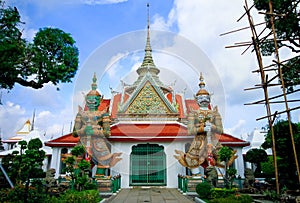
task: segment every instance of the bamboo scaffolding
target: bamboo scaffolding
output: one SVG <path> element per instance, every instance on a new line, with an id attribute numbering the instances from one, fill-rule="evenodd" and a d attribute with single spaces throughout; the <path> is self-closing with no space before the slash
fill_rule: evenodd
<path id="1" fill-rule="evenodd" d="M 260 120 L 270 117 L 276 116 L 276 115 L 289 112 L 295 110 L 300 109 L 300 106 L 296 107 L 286 110 L 278 112 L 275 114 L 275 113 L 268 116 L 261 117 L 256 119 L 257 121 Z"/>
<path id="2" fill-rule="evenodd" d="M 255 27 L 266 24 L 268 23 L 266 22 L 254 24 L 250 11 L 254 6 L 253 4 L 249 9 L 248 5 L 247 0 L 245 0 L 245 7 L 244 5 L 245 13 L 236 21 L 239 22 L 243 17 L 247 16 L 249 25 L 248 27 L 245 27 L 221 34 L 220 36 L 222 36 L 243 30 L 250 29 L 252 34 L 252 42 L 240 42 L 230 46 L 226 46 L 226 48 L 247 47 L 242 53 L 243 54 L 253 46 L 252 52 L 255 52 L 258 64 L 258 68 L 251 73 L 260 73 L 261 83 L 255 85 L 251 88 L 245 88 L 244 91 L 251 90 L 263 89 L 264 95 L 264 99 L 243 105 L 247 105 L 264 104 L 266 108 L 267 114 L 266 116 L 257 119 L 255 120 L 268 119 L 269 128 L 271 133 L 272 139 L 272 151 L 273 155 L 275 172 L 276 190 L 277 194 L 279 194 L 278 171 L 275 139 L 274 132 L 273 124 L 277 116 L 286 112 L 289 124 L 289 128 L 297 171 L 299 181 L 300 183 L 300 175 L 298 162 L 297 157 L 297 152 L 295 146 L 291 122 L 291 117 L 290 112 L 294 110 L 300 109 L 300 106 L 292 108 L 289 108 L 288 103 L 295 102 L 300 102 L 300 99 L 292 99 L 288 100 L 287 95 L 300 91 L 300 89 L 296 90 L 292 92 L 287 92 L 285 86 L 287 83 L 284 82 L 284 80 L 281 67 L 285 67 L 290 68 L 284 64 L 284 63 L 296 57 L 282 61 L 280 61 L 279 55 L 278 46 L 277 42 L 284 42 L 289 40 L 283 39 L 277 39 L 276 37 L 275 26 L 274 21 L 276 16 L 278 20 L 287 14 L 279 14 L 273 12 L 272 4 L 271 0 L 269 0 L 269 12 L 258 12 L 261 14 L 270 15 L 270 19 L 271 31 L 266 34 L 265 32 L 267 28 L 266 26 L 258 35 Z M 274 43 L 275 49 L 275 58 L 277 59 L 272 61 L 273 63 L 267 66 L 263 66 L 262 57 L 260 50 L 260 45 L 266 41 L 271 41 L 271 39 Z M 270 97 L 269 96 L 268 88 L 273 87 L 278 87 L 279 85 L 282 90 L 282 94 Z M 282 104 L 283 102 L 285 105 L 285 110 L 281 111 L 275 111 L 275 113 L 271 113 L 271 104 Z M 275 72 L 271 79 L 268 79 L 268 74 L 264 73 L 268 71 L 272 71 Z M 270 82 L 275 80 L 277 78 L 280 82 L 275 84 Z M 295 6 L 300 2 L 299 0 Z M 274 99 L 280 99 L 275 101 Z"/>
<path id="3" fill-rule="evenodd" d="M 293 131 L 292 127 L 290 111 L 289 106 L 287 101 L 286 90 L 283 77 L 282 70 L 280 64 L 281 64 L 279 55 L 276 32 L 275 31 L 275 27 L 274 20 L 273 9 L 271 0 L 269 0 L 269 6 L 271 18 L 270 19 L 272 28 L 275 50 L 278 67 L 278 70 L 282 88 L 285 105 L 288 121 L 290 134 L 293 150 L 296 167 L 298 177 L 298 181 L 300 184 L 300 176 L 299 165 L 298 161 L 296 148 L 295 145 Z"/>
<path id="4" fill-rule="evenodd" d="M 257 102 L 247 103 L 243 105 L 248 105 L 261 104 L 265 104 L 265 101 L 260 101 L 262 102 Z M 269 103 L 273 103 L 274 104 L 279 103 L 283 103 L 286 101 L 282 100 L 284 101 L 269 101 Z M 294 100 L 288 100 L 289 103 L 296 102 L 300 102 L 300 100 L 298 99 Z"/>
<path id="5" fill-rule="evenodd" d="M 268 89 L 266 85 L 262 86 L 262 87 L 264 91 L 264 94 L 266 102 L 266 109 L 268 117 L 269 127 L 271 132 L 272 140 L 272 149 L 274 164 L 275 172 L 276 190 L 277 194 L 279 194 L 279 190 L 278 173 L 277 160 L 275 144 L 275 140 L 273 124 L 273 120 L 271 116 L 271 109 L 268 97 Z M 258 64 L 259 62 L 260 73 L 262 84 L 266 84 L 266 79 L 263 67 L 262 57 L 259 46 L 257 43 L 257 36 L 255 28 L 253 25 L 252 17 L 249 11 L 248 12 L 247 0 L 245 0 L 245 5 L 244 7 L 247 13 L 248 20 L 251 28 L 253 45 L 254 45 L 255 51 L 257 58 Z"/>

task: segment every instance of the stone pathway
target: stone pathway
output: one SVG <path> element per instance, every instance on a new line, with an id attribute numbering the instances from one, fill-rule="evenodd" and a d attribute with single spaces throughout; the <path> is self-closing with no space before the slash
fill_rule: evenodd
<path id="1" fill-rule="evenodd" d="M 169 189 L 165 188 L 135 188 L 133 189 L 123 189 L 117 194 L 118 195 L 112 196 L 105 201 L 103 202 L 108 203 L 192 203 L 195 201 L 193 201 L 189 198 L 181 194 L 177 189 L 173 188 Z"/>

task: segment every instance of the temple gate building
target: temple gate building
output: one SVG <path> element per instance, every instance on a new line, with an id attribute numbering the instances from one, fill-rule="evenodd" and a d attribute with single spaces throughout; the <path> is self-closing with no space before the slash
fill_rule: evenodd
<path id="1" fill-rule="evenodd" d="M 94 88 L 97 87 L 96 76 L 93 77 L 92 89 L 96 95 L 100 94 L 101 98 L 97 111 L 107 113 L 110 118 L 110 136 L 107 137 L 107 146 L 112 154 L 121 152 L 120 160 L 106 171 L 106 175 L 112 175 L 121 174 L 122 180 L 121 188 L 126 188 L 136 186 L 165 186 L 171 188 L 176 188 L 178 183 L 177 178 L 177 174 L 190 175 L 191 171 L 179 164 L 175 156 L 175 150 L 187 151 L 192 143 L 194 136 L 188 135 L 187 117 L 191 111 L 199 109 L 196 99 L 184 99 L 182 94 L 178 94 L 171 88 L 166 85 L 161 81 L 159 76 L 160 70 L 154 63 L 150 41 L 150 33 L 148 25 L 144 58 L 142 64 L 136 71 L 138 76 L 136 80 L 133 84 L 124 86 L 121 93 L 114 94 L 110 99 L 102 98 L 103 96 Z M 56 177 L 62 175 L 62 169 L 64 165 L 61 161 L 61 155 L 68 152 L 80 141 L 80 137 L 75 137 L 71 133 L 46 142 L 45 145 L 53 148 L 51 167 L 56 169 Z M 244 176 L 244 165 L 242 153 L 242 148 L 249 145 L 249 142 L 237 138 L 225 133 L 218 134 L 220 144 L 227 146 L 237 151 L 238 158 L 234 162 L 233 167 L 237 168 L 238 174 L 236 175 Z M 206 91 L 205 89 L 204 76 L 201 80 L 200 90 Z M 203 169 L 199 171 L 203 174 Z M 198 84 L 190 84 L 195 86 Z"/>

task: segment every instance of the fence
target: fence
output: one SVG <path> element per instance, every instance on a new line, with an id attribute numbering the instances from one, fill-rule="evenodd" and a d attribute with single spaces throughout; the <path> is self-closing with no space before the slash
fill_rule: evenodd
<path id="1" fill-rule="evenodd" d="M 183 193 L 186 194 L 195 194 L 196 192 L 196 186 L 201 183 L 205 181 L 205 180 L 204 176 L 189 176 L 178 174 L 178 190 Z M 244 179 L 240 178 L 234 178 L 233 182 L 233 186 L 242 190 L 243 186 Z M 219 177 L 217 183 L 217 187 L 225 187 L 223 178 L 221 177 Z"/>

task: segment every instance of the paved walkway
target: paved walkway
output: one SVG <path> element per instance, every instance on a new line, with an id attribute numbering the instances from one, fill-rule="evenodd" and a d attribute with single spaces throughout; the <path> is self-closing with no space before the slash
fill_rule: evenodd
<path id="1" fill-rule="evenodd" d="M 155 188 L 135 188 L 133 189 L 123 189 L 116 195 L 111 197 L 104 202 L 107 203 L 192 203 L 195 201 L 193 201 L 189 198 L 181 194 L 177 189 Z"/>

